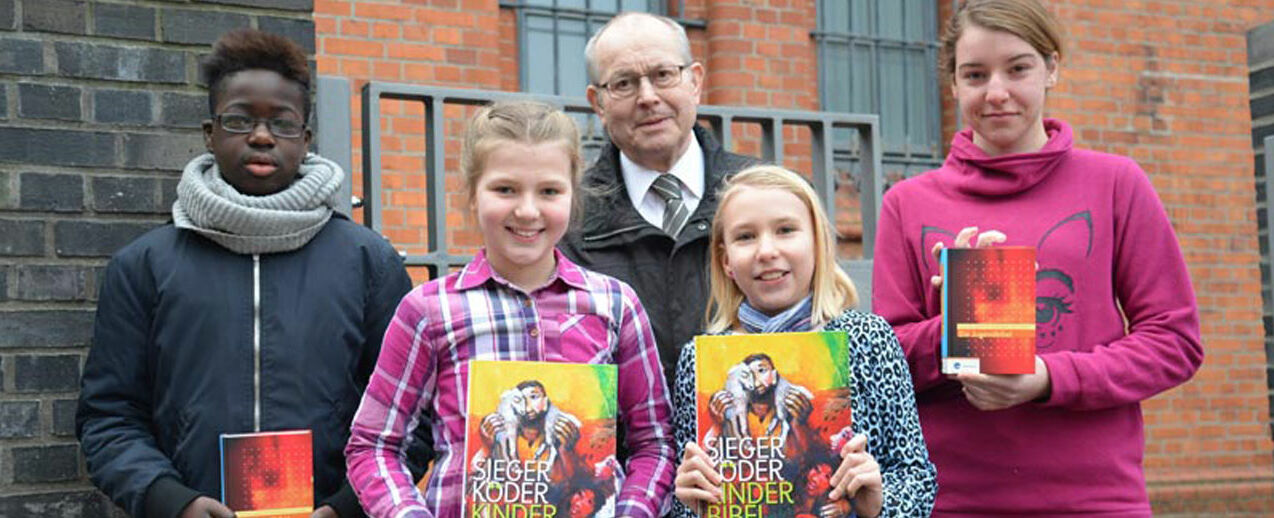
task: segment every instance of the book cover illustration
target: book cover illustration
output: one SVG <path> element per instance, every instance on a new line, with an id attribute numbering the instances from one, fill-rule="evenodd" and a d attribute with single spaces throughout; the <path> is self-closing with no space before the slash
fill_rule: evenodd
<path id="1" fill-rule="evenodd" d="M 1029 374 L 1034 372 L 1036 317 L 1035 249 L 1030 247 L 961 248 L 943 249 L 940 259 L 943 279 L 942 294 L 942 372 L 949 374 L 964 372 L 995 374 Z"/>
<path id="2" fill-rule="evenodd" d="M 802 333 L 749 334 L 696 337 L 696 382 L 697 440 L 723 479 L 721 504 L 707 504 L 699 515 L 712 518 L 850 516 L 848 501 L 829 501 L 830 479 L 840 463 L 839 448 L 853 436 L 851 408 L 852 375 L 846 334 L 842 332 L 810 332 Z"/>
<path id="3" fill-rule="evenodd" d="M 222 474 L 222 502 L 234 511 L 239 518 L 262 517 L 309 517 L 313 511 L 313 478 L 312 433 L 308 430 L 291 430 L 287 431 L 234 434 L 221 434 L 220 439 Z"/>
<path id="4" fill-rule="evenodd" d="M 617 366 L 611 365 L 528 362 L 475 361 L 468 364 L 469 374 L 466 417 L 464 488 L 465 496 L 463 516 L 479 518 L 520 518 L 543 517 L 574 518 L 614 516 L 615 501 L 625 473 L 616 459 Z"/>

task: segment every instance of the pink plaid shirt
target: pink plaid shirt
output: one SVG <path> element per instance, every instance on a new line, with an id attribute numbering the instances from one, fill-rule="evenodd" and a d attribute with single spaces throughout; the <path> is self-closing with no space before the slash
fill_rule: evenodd
<path id="1" fill-rule="evenodd" d="M 463 505 L 462 480 L 468 362 L 475 360 L 539 361 L 618 364 L 619 425 L 625 427 L 626 477 L 615 504 L 615 516 L 657 518 L 669 503 L 676 464 L 670 429 L 671 409 L 654 339 L 646 313 L 632 288 L 616 279 L 580 268 L 556 250 L 557 274 L 547 285 L 529 294 L 503 280 L 491 268 L 482 252 L 461 271 L 416 287 L 400 303 L 384 339 L 379 359 L 353 423 L 346 453 L 349 478 L 364 508 L 372 517 L 460 517 Z M 424 494 L 420 494 L 404 462 L 410 435 L 422 417 L 430 422 L 437 457 Z"/>

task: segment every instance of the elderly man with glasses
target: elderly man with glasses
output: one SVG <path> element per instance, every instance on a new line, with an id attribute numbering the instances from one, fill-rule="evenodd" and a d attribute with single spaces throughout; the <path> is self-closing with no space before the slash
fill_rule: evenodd
<path id="1" fill-rule="evenodd" d="M 715 191 L 725 177 L 753 163 L 752 159 L 724 151 L 705 129 L 695 125 L 705 72 L 703 65 L 693 60 L 685 30 L 670 18 L 643 13 L 626 13 L 616 16 L 588 41 L 585 52 L 590 82 L 586 95 L 596 114 L 602 119 L 610 141 L 585 176 L 585 219 L 560 246 L 572 261 L 632 284 L 649 313 L 668 380 L 672 380 L 679 346 L 701 331 L 708 292 L 708 244 L 712 217 L 717 206 Z"/>

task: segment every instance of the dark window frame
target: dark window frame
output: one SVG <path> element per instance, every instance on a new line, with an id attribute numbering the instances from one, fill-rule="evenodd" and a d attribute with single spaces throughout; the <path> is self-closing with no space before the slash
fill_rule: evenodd
<path id="1" fill-rule="evenodd" d="M 939 29 L 938 0 L 818 0 L 817 30 L 810 32 L 818 51 L 819 93 L 821 110 L 881 114 L 883 164 L 887 172 L 902 170 L 905 177 L 939 166 L 944 159 L 942 136 L 942 103 L 937 64 Z M 903 113 L 899 121 L 887 119 L 882 101 L 885 80 L 881 78 L 882 51 L 901 51 L 903 84 L 891 91 L 923 88 L 919 95 L 905 97 L 902 103 Z M 901 8 L 901 34 L 881 35 L 881 2 Z M 854 70 L 867 70 L 870 91 L 866 95 L 871 106 L 855 106 Z M 919 116 L 923 143 L 914 142 L 916 128 L 904 125 L 902 143 L 886 131 L 894 123 L 912 124 L 915 109 L 925 110 Z M 851 146 L 835 150 L 837 159 L 851 169 L 858 152 Z M 908 32 L 907 20 L 912 16 L 922 16 L 919 39 Z M 866 51 L 870 65 L 865 67 L 853 61 L 855 50 Z M 918 56 L 927 65 L 918 77 L 908 60 Z M 850 62 L 844 65 L 830 56 L 837 50 L 849 55 Z M 833 67 L 843 66 L 851 81 L 846 81 L 844 72 L 833 78 Z M 847 19 L 833 19 L 838 15 L 848 15 Z M 855 10 L 862 16 L 855 20 Z"/>
<path id="2" fill-rule="evenodd" d="M 499 6 L 503 9 L 512 9 L 516 15 L 519 68 L 519 88 L 521 92 L 555 95 L 583 96 L 587 81 L 576 84 L 564 84 L 562 69 L 557 59 L 560 54 L 561 39 L 559 26 L 564 21 L 584 24 L 584 42 L 599 28 L 621 11 L 634 9 L 631 4 L 646 4 L 645 12 L 664 15 L 667 1 L 658 0 L 501 0 Z M 543 66 L 535 62 L 544 54 L 531 51 L 531 20 L 548 18 L 552 24 L 553 44 L 551 62 L 554 73 L 552 91 L 536 91 L 529 88 L 532 81 L 531 72 Z M 615 5 L 617 10 L 599 9 L 594 6 L 602 3 Z M 578 63 L 586 66 L 581 48 Z M 583 7 L 565 6 L 561 4 L 582 4 Z"/>

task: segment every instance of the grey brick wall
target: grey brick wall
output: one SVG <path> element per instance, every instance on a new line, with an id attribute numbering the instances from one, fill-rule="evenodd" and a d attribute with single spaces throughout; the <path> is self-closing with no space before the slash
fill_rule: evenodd
<path id="1" fill-rule="evenodd" d="M 80 372 L 92 337 L 93 314 L 100 275 L 109 256 L 138 235 L 167 221 L 181 165 L 204 148 L 197 127 L 206 114 L 206 93 L 197 78 L 197 60 L 224 30 L 250 25 L 285 35 L 314 52 L 313 0 L 0 0 L 0 517 L 111 517 L 124 514 L 90 484 L 75 437 L 74 417 Z"/>
<path id="2" fill-rule="evenodd" d="M 1271 268 L 1271 244 L 1274 240 L 1271 233 L 1271 216 L 1269 198 L 1269 191 L 1274 179 L 1266 175 L 1266 163 L 1269 159 L 1263 143 L 1266 137 L 1274 134 L 1274 21 L 1249 31 L 1247 40 L 1249 65 L 1250 106 L 1252 119 L 1252 139 L 1255 156 L 1254 170 L 1258 227 L 1258 237 L 1260 248 L 1264 323 L 1268 394 L 1271 412 L 1270 431 L 1274 437 L 1274 292 L 1271 288 L 1274 275 Z"/>

